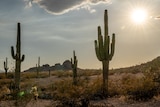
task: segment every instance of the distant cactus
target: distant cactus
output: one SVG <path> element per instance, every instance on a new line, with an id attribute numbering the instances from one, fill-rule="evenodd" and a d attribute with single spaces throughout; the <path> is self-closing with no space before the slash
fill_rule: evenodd
<path id="1" fill-rule="evenodd" d="M 51 75 L 51 70 L 49 68 L 48 73 L 49 71 L 49 78 Z"/>
<path id="2" fill-rule="evenodd" d="M 40 57 L 38 57 L 38 64 L 36 64 L 37 74 L 37 78 L 39 78 L 40 65 Z"/>
<path id="3" fill-rule="evenodd" d="M 8 60 L 7 59 L 9 58 L 6 58 L 6 61 L 4 61 L 4 65 L 5 75 L 7 79 L 8 68 L 9 70 L 8 65 Z"/>
<path id="4" fill-rule="evenodd" d="M 20 78 L 21 66 L 21 62 L 24 61 L 25 56 L 23 54 L 21 58 L 21 34 L 20 23 L 18 23 L 17 26 L 17 39 L 16 50 L 16 54 L 15 54 L 13 45 L 11 48 L 11 52 L 12 58 L 16 60 L 15 67 L 16 65 L 15 70 L 15 86 L 16 90 L 18 90 L 19 92 L 20 88 Z"/>
<path id="5" fill-rule="evenodd" d="M 73 60 L 71 57 L 71 63 L 73 74 L 73 85 L 77 85 L 77 65 L 78 61 L 76 55 L 75 56 L 75 51 L 73 51 Z"/>
<path id="6" fill-rule="evenodd" d="M 110 36 L 108 34 L 108 17 L 107 10 L 105 10 L 104 17 L 104 40 L 102 35 L 101 32 L 101 28 L 102 27 L 98 26 L 98 40 L 95 40 L 95 49 L 96 55 L 99 61 L 102 61 L 103 69 L 103 87 L 102 85 L 103 91 L 103 96 L 104 94 L 107 98 L 108 92 L 108 80 L 109 64 L 109 60 L 110 62 L 114 54 L 115 44 L 115 34 L 112 35 L 112 42 L 110 45 Z"/>

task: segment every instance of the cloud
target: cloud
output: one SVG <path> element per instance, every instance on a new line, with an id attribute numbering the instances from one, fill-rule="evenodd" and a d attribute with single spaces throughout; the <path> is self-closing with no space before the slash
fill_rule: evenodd
<path id="1" fill-rule="evenodd" d="M 33 3 L 35 3 L 39 5 L 40 7 L 44 9 L 49 13 L 58 15 L 66 13 L 72 10 L 78 9 L 82 9 L 83 8 L 88 10 L 92 13 L 96 11 L 95 9 L 91 9 L 90 5 L 96 5 L 100 3 L 110 3 L 111 0 L 25 0 L 27 6 L 25 7 L 31 7 Z"/>
<path id="2" fill-rule="evenodd" d="M 25 8 L 29 8 L 32 7 L 32 1 L 34 0 L 24 0 L 25 4 L 26 4 Z"/>
<path id="3" fill-rule="evenodd" d="M 160 16 L 158 16 L 154 18 L 157 20 L 160 20 Z"/>

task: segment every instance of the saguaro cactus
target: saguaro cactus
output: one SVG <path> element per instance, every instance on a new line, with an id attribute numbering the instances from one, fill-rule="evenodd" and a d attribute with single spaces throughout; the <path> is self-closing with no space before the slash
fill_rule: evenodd
<path id="1" fill-rule="evenodd" d="M 38 57 L 38 64 L 36 64 L 37 72 L 37 78 L 39 78 L 40 65 L 40 57 Z"/>
<path id="2" fill-rule="evenodd" d="M 51 72 L 50 67 L 48 71 L 49 73 L 49 78 L 51 76 Z"/>
<path id="3" fill-rule="evenodd" d="M 104 94 L 107 98 L 108 92 L 108 79 L 109 65 L 109 61 L 111 61 L 114 54 L 115 46 L 115 35 L 113 32 L 112 39 L 112 43 L 110 43 L 110 36 L 108 34 L 108 17 L 107 10 L 105 10 L 104 17 L 104 39 L 101 33 L 101 28 L 102 27 L 98 26 L 98 40 L 95 40 L 95 49 L 96 55 L 98 59 L 98 60 L 102 62 L 103 70 L 103 87 L 102 85 L 103 91 L 103 96 Z"/>
<path id="4" fill-rule="evenodd" d="M 21 34 L 20 23 L 18 23 L 17 26 L 17 40 L 16 49 L 16 53 L 15 55 L 14 48 L 15 47 L 11 46 L 11 54 L 14 60 L 15 59 L 16 60 L 15 67 L 15 86 L 16 90 L 20 90 L 20 78 L 21 66 L 21 62 L 24 61 L 25 56 L 23 54 L 21 58 Z"/>
<path id="5" fill-rule="evenodd" d="M 4 61 L 4 65 L 5 75 L 7 79 L 7 73 L 9 68 L 8 67 L 8 59 L 7 61 L 8 58 L 6 56 L 6 61 Z"/>
<path id="6" fill-rule="evenodd" d="M 71 63 L 73 74 L 73 85 L 77 85 L 77 65 L 78 61 L 76 55 L 75 56 L 75 51 L 73 51 L 73 60 L 71 57 Z"/>

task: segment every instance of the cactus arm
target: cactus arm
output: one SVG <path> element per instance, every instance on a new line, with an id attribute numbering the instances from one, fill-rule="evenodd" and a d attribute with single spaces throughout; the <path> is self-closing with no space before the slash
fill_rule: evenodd
<path id="1" fill-rule="evenodd" d="M 76 59 L 75 52 L 74 50 L 73 52 L 74 64 L 76 63 Z"/>
<path id="2" fill-rule="evenodd" d="M 99 48 L 99 52 L 102 59 L 104 59 L 104 51 L 103 46 L 104 48 L 103 43 L 103 37 L 101 33 L 101 27 L 99 25 L 98 30 L 98 40 L 99 46 L 98 44 Z"/>
<path id="3" fill-rule="evenodd" d="M 4 69 L 6 70 L 10 69 L 7 67 L 7 62 L 4 62 Z"/>
<path id="4" fill-rule="evenodd" d="M 4 61 L 4 70 L 6 67 L 6 63 Z"/>
<path id="5" fill-rule="evenodd" d="M 108 60 L 110 51 L 110 36 L 107 36 L 107 49 L 106 50 L 107 54 L 105 55 L 107 55 L 106 59 Z"/>
<path id="6" fill-rule="evenodd" d="M 113 32 L 112 37 L 111 50 L 109 57 L 109 60 L 111 60 L 114 54 L 115 46 L 115 34 Z"/>
<path id="7" fill-rule="evenodd" d="M 97 40 L 95 40 L 95 49 L 96 55 L 99 61 L 102 61 L 102 59 L 99 52 L 99 48 L 97 42 Z"/>
<path id="8" fill-rule="evenodd" d="M 71 59 L 71 65 L 73 62 L 72 57 Z"/>
<path id="9" fill-rule="evenodd" d="M 71 66 L 73 70 L 73 59 L 71 57 Z"/>
<path id="10" fill-rule="evenodd" d="M 14 53 L 14 48 L 15 47 L 11 46 L 11 54 L 13 59 L 16 59 L 17 58 L 15 54 Z"/>
<path id="11" fill-rule="evenodd" d="M 23 62 L 25 58 L 25 55 L 22 55 L 21 62 Z"/>

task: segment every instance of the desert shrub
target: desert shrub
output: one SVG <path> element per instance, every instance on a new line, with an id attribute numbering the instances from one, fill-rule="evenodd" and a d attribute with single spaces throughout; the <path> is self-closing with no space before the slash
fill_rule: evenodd
<path id="1" fill-rule="evenodd" d="M 4 73 L 0 73 L 0 79 L 4 79 L 5 78 L 5 74 Z"/>
<path id="2" fill-rule="evenodd" d="M 108 85 L 108 96 L 111 97 L 120 95 L 124 95 L 124 91 L 121 86 L 122 85 L 118 83 L 118 81 L 109 80 Z"/>
<path id="3" fill-rule="evenodd" d="M 90 99 L 95 100 L 97 100 L 104 99 L 102 87 L 102 78 L 100 78 L 98 77 L 97 79 L 93 80 L 92 81 L 89 85 L 88 87 L 90 88 L 88 88 Z"/>
<path id="4" fill-rule="evenodd" d="M 14 73 L 12 72 L 8 72 L 7 74 L 7 78 L 12 79 L 14 78 Z M 5 79 L 6 78 L 5 73 L 0 73 L 0 79 Z"/>
<path id="5" fill-rule="evenodd" d="M 53 85 L 52 83 L 52 90 L 54 95 L 56 99 L 60 100 L 65 99 L 72 99 L 79 98 L 81 93 L 83 90 L 80 90 L 83 88 L 81 86 L 77 85 L 78 86 L 72 85 L 72 80 L 70 79 L 65 79 L 54 83 Z"/>
<path id="6" fill-rule="evenodd" d="M 20 83 L 20 86 L 22 90 L 24 90 L 28 88 L 30 88 L 34 85 L 34 81 L 32 80 L 27 80 L 29 81 L 24 81 Z"/>
<path id="7" fill-rule="evenodd" d="M 21 74 L 21 78 L 25 80 L 26 79 L 37 78 L 37 73 L 35 72 L 24 72 Z M 39 78 L 44 78 L 48 77 L 48 72 L 39 72 Z"/>
<path id="8" fill-rule="evenodd" d="M 12 79 L 14 78 L 14 72 L 8 72 L 7 77 L 7 78 Z"/>
<path id="9" fill-rule="evenodd" d="M 22 73 L 21 74 L 21 79 L 22 79 L 26 80 L 27 78 L 27 80 L 33 78 L 36 78 L 37 77 L 36 72 L 24 72 Z"/>
<path id="10" fill-rule="evenodd" d="M 71 103 L 76 105 L 75 103 L 79 102 L 82 105 L 86 103 L 87 104 L 90 99 L 94 100 L 101 99 L 103 97 L 101 85 L 102 82 L 100 78 L 98 78 L 92 81 L 90 81 L 90 83 L 85 80 L 86 79 L 81 79 L 79 80 L 77 85 L 73 85 L 72 83 L 72 79 L 66 78 L 68 79 L 66 79 L 59 81 L 55 82 L 54 84 L 50 85 L 50 92 L 52 89 L 52 95 L 54 100 L 58 100 L 60 101 L 64 104 L 71 104 Z"/>
<path id="11" fill-rule="evenodd" d="M 84 79 L 79 79 L 78 83 L 77 85 L 73 85 L 72 82 L 72 78 L 68 78 L 60 81 L 55 82 L 54 84 L 50 85 L 50 90 L 52 90 L 52 94 L 56 100 L 73 99 L 85 98 L 91 99 L 92 98 L 102 96 L 101 94 L 102 94 L 101 84 L 102 82 L 100 78 L 98 78 L 94 80 L 92 80 L 89 84 L 88 80 Z"/>
<path id="12" fill-rule="evenodd" d="M 91 76 L 98 75 L 102 74 L 102 71 L 98 70 L 79 70 L 78 72 L 80 77 L 81 76 Z"/>
<path id="13" fill-rule="evenodd" d="M 12 80 L 10 79 L 0 79 L 0 88 L 4 86 L 4 85 L 9 86 L 9 84 L 10 84 Z"/>
<path id="14" fill-rule="evenodd" d="M 25 91 L 24 92 L 25 94 L 21 96 L 18 95 L 18 98 L 15 100 L 14 105 L 17 107 L 26 107 L 26 106 L 33 98 L 33 96 L 29 93 Z"/>
<path id="15" fill-rule="evenodd" d="M 128 76 L 129 77 L 125 77 L 122 79 L 122 83 L 124 90 L 124 94 L 126 94 L 130 96 L 129 98 L 135 100 L 147 100 L 153 98 L 153 95 L 154 97 L 157 93 L 157 90 L 158 86 L 156 82 L 155 83 L 151 77 L 145 77 L 139 78 Z"/>
<path id="16" fill-rule="evenodd" d="M 54 71 L 52 74 L 52 76 L 56 76 L 60 78 L 61 77 L 72 77 L 72 71 Z"/>

